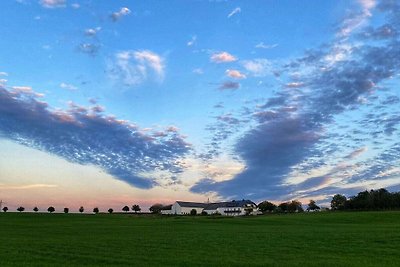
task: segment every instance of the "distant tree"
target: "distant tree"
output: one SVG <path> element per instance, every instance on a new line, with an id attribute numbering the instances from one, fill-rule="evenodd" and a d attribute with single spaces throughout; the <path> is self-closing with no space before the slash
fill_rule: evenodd
<path id="1" fill-rule="evenodd" d="M 203 210 L 201 213 L 202 216 L 207 216 L 209 214 L 207 212 Z"/>
<path id="2" fill-rule="evenodd" d="M 38 212 L 39 211 L 38 207 L 34 207 L 33 210 L 34 212 Z"/>
<path id="3" fill-rule="evenodd" d="M 331 201 L 331 206 L 332 210 L 343 210 L 345 208 L 346 200 L 347 200 L 345 196 L 340 194 L 335 194 L 337 195 L 334 195 Z"/>
<path id="4" fill-rule="evenodd" d="M 307 211 L 311 211 L 320 210 L 320 208 L 317 204 L 316 206 L 316 202 L 314 200 L 310 200 L 309 204 L 308 205 Z"/>
<path id="5" fill-rule="evenodd" d="M 79 212 L 82 213 L 84 212 L 84 207 L 82 206 L 79 208 Z"/>
<path id="6" fill-rule="evenodd" d="M 124 206 L 122 209 L 123 211 L 128 212 L 130 210 L 128 206 Z"/>
<path id="7" fill-rule="evenodd" d="M 288 212 L 288 210 L 289 202 L 283 202 L 284 203 L 280 203 L 278 206 L 279 212 L 283 212 L 284 213 Z"/>
<path id="8" fill-rule="evenodd" d="M 8 207 L 3 207 L 2 211 L 3 209 L 3 212 L 7 212 L 8 211 Z"/>
<path id="9" fill-rule="evenodd" d="M 274 204 L 268 201 L 264 201 L 259 204 L 258 205 L 259 210 L 264 213 L 268 212 L 272 212 L 276 210 L 277 206 Z"/>
<path id="10" fill-rule="evenodd" d="M 55 210 L 55 208 L 51 206 L 47 209 L 48 212 L 53 213 Z"/>
<path id="11" fill-rule="evenodd" d="M 69 213 L 69 208 L 64 208 L 64 212 L 65 214 Z"/>
<path id="12" fill-rule="evenodd" d="M 95 214 L 99 213 L 99 210 L 96 206 L 93 210 L 93 211 Z"/>
<path id="13" fill-rule="evenodd" d="M 302 207 L 302 203 L 296 200 L 292 200 L 294 201 L 289 202 L 288 207 L 288 212 L 302 212 L 304 211 Z"/>
<path id="14" fill-rule="evenodd" d="M 141 211 L 141 209 L 139 205 L 135 204 L 132 206 L 132 210 L 136 213 Z"/>
<path id="15" fill-rule="evenodd" d="M 196 209 L 192 209 L 190 212 L 190 215 L 194 216 L 197 215 L 197 210 Z"/>
<path id="16" fill-rule="evenodd" d="M 25 208 L 21 206 L 22 207 L 18 207 L 17 210 L 17 211 L 22 212 L 26 209 Z"/>
<path id="17" fill-rule="evenodd" d="M 113 209 L 111 208 L 110 208 L 108 209 L 108 213 L 111 213 L 109 214 L 113 213 Z"/>
<path id="18" fill-rule="evenodd" d="M 158 203 L 153 205 L 148 209 L 153 213 L 156 214 L 159 214 L 161 211 L 163 207 L 163 205 Z"/>

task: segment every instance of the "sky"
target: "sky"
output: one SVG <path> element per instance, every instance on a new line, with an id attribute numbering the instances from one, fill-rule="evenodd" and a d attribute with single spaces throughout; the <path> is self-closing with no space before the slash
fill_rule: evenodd
<path id="1" fill-rule="evenodd" d="M 138 1 L 128 0 L 99 1 L 89 0 L 3 0 L 0 5 L 0 199 L 10 207 L 24 206 L 29 209 L 35 206 L 77 209 L 81 206 L 107 208 L 116 208 L 137 203 L 145 208 L 155 203 L 171 204 L 176 200 L 204 202 L 236 199 L 267 200 L 275 202 L 297 199 L 306 203 L 311 198 L 326 206 L 336 192 L 350 196 L 367 189 L 387 188 L 392 191 L 400 191 L 400 3 L 395 0 L 336 0 L 314 1 L 276 0 L 251 1 L 207 0 Z"/>

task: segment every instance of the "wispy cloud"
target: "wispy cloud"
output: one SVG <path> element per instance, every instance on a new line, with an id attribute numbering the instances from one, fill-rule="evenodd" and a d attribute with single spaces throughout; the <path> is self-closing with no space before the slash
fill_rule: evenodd
<path id="1" fill-rule="evenodd" d="M 240 83 L 231 81 L 225 81 L 227 82 L 223 82 L 220 86 L 219 89 L 222 90 L 235 90 L 240 88 Z"/>
<path id="2" fill-rule="evenodd" d="M 145 131 L 136 125 L 102 113 L 104 109 L 100 106 L 84 107 L 70 102 L 68 110 L 53 109 L 45 102 L 38 99 L 35 92 L 28 90 L 21 90 L 0 88 L 0 132 L 2 137 L 10 139 L 20 144 L 56 155 L 74 163 L 85 165 L 95 165 L 117 178 L 139 188 L 149 188 L 157 184 L 154 178 L 143 177 L 142 174 L 147 172 L 160 171 L 168 172 L 172 175 L 176 175 L 181 172 L 183 167 L 179 160 L 190 151 L 190 146 L 180 134 L 176 128 L 166 129 L 163 135 L 154 136 L 151 131 Z"/>
<path id="3" fill-rule="evenodd" d="M 235 15 L 241 12 L 241 8 L 239 7 L 237 7 L 231 11 L 228 15 L 227 17 L 230 18 Z"/>
<path id="4" fill-rule="evenodd" d="M 190 46 L 188 47 L 195 45 L 195 44 L 197 40 L 197 36 L 196 35 L 192 36 L 192 38 L 187 42 L 187 46 Z"/>
<path id="5" fill-rule="evenodd" d="M 254 76 L 257 77 L 263 77 L 268 75 L 272 73 L 272 65 L 270 61 L 266 59 L 256 59 L 252 60 L 244 60 L 241 62 L 244 68 Z"/>
<path id="6" fill-rule="evenodd" d="M 60 84 L 60 88 L 72 91 L 78 90 L 79 89 L 75 86 L 71 84 L 65 83 L 64 82 Z"/>
<path id="7" fill-rule="evenodd" d="M 194 68 L 192 72 L 196 74 L 200 75 L 204 74 L 204 72 L 202 68 L 196 68 L 195 70 Z"/>
<path id="8" fill-rule="evenodd" d="M 141 50 L 133 51 L 129 50 L 120 52 L 115 55 L 115 60 L 111 67 L 110 72 L 112 78 L 120 80 L 124 84 L 128 86 L 133 86 L 141 83 L 148 79 L 151 74 L 156 80 L 156 81 L 160 82 L 164 79 L 165 73 L 165 66 L 164 59 L 159 55 L 149 50 Z"/>
<path id="9" fill-rule="evenodd" d="M 272 45 L 265 44 L 262 42 L 261 42 L 257 44 L 256 43 L 255 48 L 267 49 L 271 49 L 274 48 L 278 46 L 278 44 L 270 44 Z"/>
<path id="10" fill-rule="evenodd" d="M 66 7 L 66 0 L 40 0 L 39 2 L 43 7 L 48 8 L 61 8 Z"/>
<path id="11" fill-rule="evenodd" d="M 240 70 L 229 69 L 227 70 L 226 71 L 226 75 L 229 77 L 236 79 L 245 79 L 246 77 L 247 76 L 239 71 Z"/>
<path id="12" fill-rule="evenodd" d="M 229 53 L 224 51 L 224 52 L 215 53 L 211 55 L 210 59 L 212 62 L 219 63 L 223 63 L 232 62 L 237 60 L 237 58 Z"/>
<path id="13" fill-rule="evenodd" d="M 18 185 L 8 185 L 0 184 L 0 189 L 7 190 L 25 190 L 30 189 L 47 188 L 54 188 L 58 187 L 57 185 L 49 184 L 36 184 Z"/>
<path id="14" fill-rule="evenodd" d="M 99 44 L 89 43 L 83 43 L 78 46 L 78 51 L 89 55 L 94 57 L 95 56 L 97 55 L 100 49 L 100 45 Z"/>
<path id="15" fill-rule="evenodd" d="M 101 27 L 98 27 L 94 28 L 89 28 L 84 31 L 84 34 L 89 37 L 93 37 L 97 35 L 97 34 L 101 29 Z"/>
<path id="16" fill-rule="evenodd" d="M 74 3 L 70 5 L 72 6 L 71 7 L 74 9 L 79 9 L 81 7 L 79 3 Z"/>
<path id="17" fill-rule="evenodd" d="M 115 12 L 114 11 L 111 15 L 111 19 L 115 22 L 122 18 L 123 17 L 128 15 L 132 12 L 131 11 L 130 9 L 126 7 L 122 7 L 119 11 Z"/>
<path id="18" fill-rule="evenodd" d="M 347 37 L 354 31 L 358 29 L 364 25 L 372 15 L 371 11 L 376 5 L 376 1 L 374 0 L 358 0 L 358 1 L 361 6 L 362 10 L 359 12 L 350 14 L 349 16 L 345 18 L 341 27 L 338 32 L 338 36 L 343 38 Z"/>

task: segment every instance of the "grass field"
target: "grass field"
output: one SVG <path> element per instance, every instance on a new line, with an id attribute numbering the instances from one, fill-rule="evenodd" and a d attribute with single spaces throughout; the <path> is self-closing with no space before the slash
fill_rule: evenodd
<path id="1" fill-rule="evenodd" d="M 0 215 L 0 266 L 166 266 L 325 266 L 400 266 L 400 212 L 345 212 L 341 213 L 323 213 L 261 216 L 236 218 L 186 217 L 153 217 L 145 216 L 97 214 L 99 215 L 10 213 Z"/>

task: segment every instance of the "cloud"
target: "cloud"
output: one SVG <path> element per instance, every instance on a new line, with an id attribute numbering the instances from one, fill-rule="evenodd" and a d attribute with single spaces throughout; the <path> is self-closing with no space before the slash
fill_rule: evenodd
<path id="1" fill-rule="evenodd" d="M 367 151 L 367 147 L 364 147 L 357 149 L 352 152 L 348 155 L 343 158 L 350 160 L 351 160 L 356 158 Z"/>
<path id="2" fill-rule="evenodd" d="M 8 73 L 4 72 L 0 72 L 0 76 L 8 76 Z"/>
<path id="3" fill-rule="evenodd" d="M 112 21 L 116 22 L 117 21 L 123 17 L 129 15 L 131 13 L 130 9 L 129 9 L 126 7 L 122 7 L 119 11 L 115 12 L 112 13 L 111 16 Z"/>
<path id="4" fill-rule="evenodd" d="M 361 5 L 363 8 L 364 9 L 369 11 L 369 10 L 373 9 L 376 5 L 376 0 L 358 0 L 358 1 Z"/>
<path id="5" fill-rule="evenodd" d="M 391 81 L 400 71 L 400 44 L 396 35 L 390 35 L 382 42 L 376 43 L 358 39 L 354 28 L 349 28 L 345 35 L 317 49 L 305 52 L 305 56 L 299 59 L 295 59 L 285 65 L 281 71 L 282 80 L 294 73 L 298 73 L 298 79 L 302 82 L 284 82 L 285 86 L 276 95 L 266 100 L 265 104 L 256 106 L 252 121 L 247 125 L 251 130 L 245 130 L 234 146 L 234 152 L 246 166 L 243 171 L 230 180 L 220 182 L 206 177 L 190 189 L 194 192 L 201 193 L 212 192 L 226 198 L 248 197 L 254 199 L 291 199 L 312 194 L 330 194 L 364 188 L 368 185 L 390 184 L 389 178 L 399 177 L 400 171 L 393 171 L 393 167 L 398 167 L 400 154 L 400 145 L 397 140 L 400 122 L 399 107 L 394 104 L 392 114 L 387 113 L 382 116 L 372 117 L 366 129 L 367 133 L 357 130 L 342 128 L 335 131 L 335 127 L 341 116 L 359 114 L 369 105 L 381 105 L 375 94 L 382 94 L 382 85 L 389 92 L 397 89 L 386 85 L 386 81 Z M 345 166 L 339 165 L 326 175 L 317 175 L 296 184 L 288 184 L 287 179 L 293 171 L 299 169 L 305 173 L 322 166 L 334 164 L 338 159 L 357 160 L 354 166 Z M 242 61 L 243 66 L 255 76 L 265 76 L 269 71 L 270 61 L 259 60 Z M 391 6 L 380 6 L 381 10 L 385 10 L 387 20 L 385 24 L 398 32 L 400 25 L 400 18 L 395 10 L 400 10 L 400 6 L 391 1 Z M 358 156 L 366 151 L 366 145 L 378 139 L 386 139 L 389 145 L 387 149 L 377 148 L 374 153 L 379 154 L 368 161 Z M 374 5 L 365 0 L 363 12 L 364 19 L 370 16 L 364 9 L 370 10 Z M 356 148 L 349 154 L 342 150 L 352 142 L 360 148 Z M 352 14 L 357 21 L 357 30 L 365 29 L 360 26 L 367 22 L 359 22 L 358 14 Z M 344 54 L 337 60 L 326 60 L 336 53 Z M 339 32 L 351 25 L 346 20 Z M 338 179 L 330 180 L 330 174 L 338 175 Z M 365 156 L 370 156 L 373 151 L 369 151 Z M 393 97 L 388 103 L 397 101 Z M 370 182 L 376 179 L 383 182 Z M 347 126 L 353 126 L 350 121 Z M 352 39 L 348 38 L 353 33 Z"/>
<path id="6" fill-rule="evenodd" d="M 57 185 L 49 184 L 36 184 L 18 185 L 4 185 L 0 184 L 0 189 L 7 190 L 24 190 L 29 189 L 46 188 L 54 188 L 58 187 Z"/>
<path id="7" fill-rule="evenodd" d="M 72 3 L 74 4 L 71 4 L 71 7 L 74 9 L 79 9 L 81 7 L 80 4 L 76 3 Z"/>
<path id="8" fill-rule="evenodd" d="M 267 49 L 271 49 L 276 47 L 279 45 L 277 44 L 273 44 L 269 45 L 265 44 L 262 42 L 258 43 L 256 46 L 255 44 L 255 48 Z"/>
<path id="9" fill-rule="evenodd" d="M 222 83 L 220 87 L 218 88 L 221 90 L 235 90 L 240 88 L 240 83 L 231 81 L 227 81 L 223 83 Z"/>
<path id="10" fill-rule="evenodd" d="M 197 40 L 197 36 L 195 34 L 193 37 L 192 35 L 191 41 L 190 39 L 187 43 L 187 47 L 188 45 L 189 47 L 194 45 L 195 44 Z"/>
<path id="11" fill-rule="evenodd" d="M 97 34 L 101 29 L 101 27 L 97 27 L 95 28 L 90 28 L 85 30 L 84 33 L 85 35 L 89 37 L 93 37 L 97 35 Z"/>
<path id="12" fill-rule="evenodd" d="M 39 2 L 43 7 L 48 8 L 61 8 L 66 7 L 66 0 L 40 0 Z"/>
<path id="13" fill-rule="evenodd" d="M 300 88 L 305 86 L 306 85 L 302 82 L 290 82 L 284 85 L 286 86 L 284 87 L 289 88 Z"/>
<path id="14" fill-rule="evenodd" d="M 0 88 L 0 136 L 11 140 L 17 143 L 55 155 L 74 163 L 97 166 L 116 178 L 138 188 L 149 188 L 156 185 L 156 177 L 143 177 L 142 174 L 157 171 L 168 172 L 172 176 L 182 172 L 182 167 L 179 160 L 184 157 L 191 150 L 190 146 L 175 128 L 171 130 L 166 130 L 164 135 L 157 137 L 144 131 L 135 124 L 101 113 L 104 109 L 98 106 L 90 107 L 80 106 L 71 102 L 67 110 L 52 109 L 46 102 L 40 101 L 32 91 Z"/>
<path id="15" fill-rule="evenodd" d="M 194 68 L 192 72 L 199 75 L 205 74 L 204 73 L 203 69 L 199 68 L 196 68 L 195 70 Z"/>
<path id="16" fill-rule="evenodd" d="M 151 74 L 156 80 L 161 81 L 164 79 L 165 73 L 165 66 L 164 59 L 157 54 L 149 50 L 137 50 L 135 51 L 129 50 L 127 51 L 123 51 L 116 54 L 114 63 L 111 67 L 110 71 L 111 77 L 121 81 L 124 85 L 131 86 L 137 85 L 148 79 Z"/>
<path id="17" fill-rule="evenodd" d="M 87 54 L 91 56 L 95 56 L 97 55 L 100 48 L 100 45 L 91 43 L 83 43 L 78 46 L 78 50 L 83 53 Z"/>
<path id="18" fill-rule="evenodd" d="M 70 84 L 65 83 L 61 83 L 60 86 L 60 88 L 72 91 L 78 90 L 79 89 L 75 86 Z"/>
<path id="19" fill-rule="evenodd" d="M 271 70 L 271 66 L 272 66 L 270 61 L 266 59 L 256 59 L 252 60 L 244 60 L 241 62 L 244 68 L 254 76 L 257 77 L 263 77 L 268 75 L 272 72 Z"/>
<path id="20" fill-rule="evenodd" d="M 226 69 L 226 75 L 229 77 L 236 79 L 245 79 L 246 77 L 246 75 L 237 70 L 232 70 L 228 69 L 227 71 Z"/>
<path id="21" fill-rule="evenodd" d="M 343 23 L 338 32 L 338 36 L 344 38 L 342 37 L 347 37 L 354 31 L 362 27 L 368 20 L 371 16 L 372 16 L 371 11 L 376 5 L 376 1 L 374 0 L 358 0 L 359 4 L 360 4 L 362 9 L 360 12 L 348 14 L 350 15 L 344 19 Z"/>
<path id="22" fill-rule="evenodd" d="M 216 53 L 212 54 L 210 59 L 212 62 L 219 63 L 224 63 L 236 61 L 237 59 L 236 57 L 227 52 L 218 52 L 220 53 Z"/>
<path id="23" fill-rule="evenodd" d="M 241 8 L 239 7 L 237 7 L 231 11 L 228 15 L 227 17 L 230 18 L 235 15 L 241 12 Z"/>

